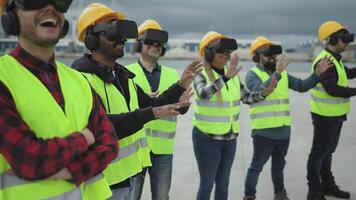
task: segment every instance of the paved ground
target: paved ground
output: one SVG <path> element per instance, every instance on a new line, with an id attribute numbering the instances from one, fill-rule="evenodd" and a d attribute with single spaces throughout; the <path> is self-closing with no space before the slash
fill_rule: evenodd
<path id="1" fill-rule="evenodd" d="M 285 183 L 290 199 L 295 200 L 301 200 L 306 199 L 307 188 L 306 181 L 306 164 L 312 140 L 312 129 L 311 118 L 309 112 L 309 93 L 299 93 L 290 91 L 291 110 L 293 119 L 291 143 L 287 157 L 287 164 L 285 170 Z M 176 138 L 172 184 L 170 194 L 171 200 L 194 200 L 199 182 L 199 176 L 192 146 L 191 132 L 192 128 L 192 109 L 185 115 L 179 117 L 178 128 Z M 334 155 L 333 166 L 333 170 L 337 183 L 347 190 L 352 192 L 352 199 L 356 199 L 356 173 L 354 170 L 356 166 L 356 97 L 352 101 L 351 113 L 348 116 L 348 120 L 344 125 L 338 148 Z M 248 115 L 248 107 L 243 104 L 241 112 L 241 128 L 236 155 L 230 179 L 229 195 L 229 199 L 242 199 L 244 186 L 245 175 L 250 163 L 252 150 L 252 141 L 250 135 L 250 121 Z M 270 163 L 268 162 L 265 166 L 264 170 L 261 174 L 257 190 L 258 192 L 257 197 L 261 200 L 273 200 L 273 189 L 270 174 Z M 143 200 L 150 199 L 149 184 L 148 179 L 146 179 L 143 196 Z M 305 77 L 307 74 L 299 73 L 291 73 L 300 77 Z M 356 81 L 352 81 L 352 86 L 356 87 Z M 336 198 L 326 198 L 332 200 Z M 244 77 L 243 73 L 240 77 Z"/>

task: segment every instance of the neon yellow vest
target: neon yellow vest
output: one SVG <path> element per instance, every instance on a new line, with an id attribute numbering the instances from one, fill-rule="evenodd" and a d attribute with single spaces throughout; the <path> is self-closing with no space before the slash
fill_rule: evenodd
<path id="1" fill-rule="evenodd" d="M 277 86 L 274 90 L 270 95 L 266 97 L 264 101 L 258 102 L 250 105 L 250 116 L 252 125 L 252 129 L 260 129 L 273 128 L 285 126 L 290 126 L 291 124 L 290 110 L 289 101 L 289 92 L 288 75 L 285 71 L 281 73 L 281 78 L 278 82 Z M 267 81 L 271 76 L 266 72 L 257 67 L 251 69 L 261 80 L 263 82 Z"/>
<path id="2" fill-rule="evenodd" d="M 229 133 L 231 130 L 234 134 L 239 132 L 239 125 L 240 103 L 241 96 L 240 95 L 240 81 L 238 76 L 233 77 L 235 78 L 230 79 L 224 87 L 220 89 L 221 94 L 222 98 L 222 102 L 219 102 L 215 94 L 209 99 L 199 99 L 199 98 L 195 90 L 195 96 L 196 104 L 194 107 L 194 114 L 193 125 L 205 133 L 220 135 Z M 207 85 L 212 83 L 209 79 L 205 70 L 203 70 L 202 73 L 205 77 L 207 81 Z M 213 70 L 214 77 L 217 79 L 221 75 L 219 75 Z"/>
<path id="3" fill-rule="evenodd" d="M 155 154 L 173 154 L 174 146 L 174 138 L 176 131 L 176 125 L 177 117 L 167 117 L 165 118 L 159 119 L 152 121 L 148 123 L 144 126 L 148 140 L 151 151 Z M 179 80 L 179 76 L 176 70 L 165 66 L 161 66 L 161 73 L 158 90 L 159 94 L 160 94 L 167 90 L 168 88 Z M 136 75 L 134 80 L 143 90 L 147 94 L 149 94 L 156 91 L 151 91 L 150 85 L 147 79 L 141 66 L 137 62 L 127 66 L 128 69 Z"/>
<path id="4" fill-rule="evenodd" d="M 119 140 L 119 151 L 118 155 L 109 165 L 104 171 L 105 176 L 110 185 L 119 183 L 132 176 L 142 171 L 142 168 L 152 166 L 149 153 L 150 152 L 145 135 L 144 129 L 141 130 L 132 135 Z M 116 114 L 125 113 L 139 109 L 137 95 L 135 86 L 132 80 L 129 80 L 130 103 L 130 107 L 128 108 L 124 97 L 118 89 L 112 84 L 106 83 L 97 76 L 93 74 L 83 73 L 93 88 L 100 97 L 108 114 Z"/>
<path id="5" fill-rule="evenodd" d="M 0 58 L 0 80 L 9 90 L 14 100 L 17 110 L 22 118 L 35 134 L 39 138 L 46 139 L 56 137 L 65 137 L 69 134 L 74 132 L 83 130 L 87 126 L 89 117 L 92 107 L 92 93 L 89 85 L 81 74 L 58 62 L 57 69 L 61 87 L 65 102 L 65 114 L 64 112 L 44 85 L 33 74 L 20 64 L 11 56 L 6 55 Z M 4 172 L 12 168 L 1 154 L 0 158 L 1 186 L 1 194 L 0 199 L 9 200 L 21 200 L 19 199 L 34 200 L 52 198 L 63 198 L 70 195 L 77 199 L 83 199 L 87 200 L 89 193 L 87 192 L 90 187 L 85 183 L 78 187 L 64 180 L 51 180 L 29 181 L 13 176 L 8 175 Z M 96 195 L 97 199 L 105 199 L 111 196 L 111 192 L 107 183 L 98 182 L 101 184 L 95 184 L 93 189 L 98 187 L 102 189 L 99 194 Z"/>
<path id="6" fill-rule="evenodd" d="M 328 94 L 324 89 L 320 82 L 311 91 L 311 98 L 310 100 L 311 112 L 318 114 L 322 116 L 339 116 L 344 115 L 348 113 L 350 109 L 350 102 L 349 98 L 335 97 Z M 338 76 L 338 80 L 337 85 L 345 87 L 349 86 L 348 85 L 348 81 L 345 69 L 342 61 L 338 62 L 328 51 L 323 50 L 317 57 L 314 61 L 312 67 L 323 58 L 327 56 L 332 57 L 334 66 L 335 65 Z M 311 69 L 314 71 L 314 68 Z"/>

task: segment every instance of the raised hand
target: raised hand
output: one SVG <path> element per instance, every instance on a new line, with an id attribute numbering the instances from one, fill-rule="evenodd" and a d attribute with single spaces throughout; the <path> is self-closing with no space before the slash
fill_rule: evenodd
<path id="1" fill-rule="evenodd" d="M 262 94 L 265 98 L 266 97 L 273 92 L 277 84 L 277 79 L 273 76 L 271 79 L 270 83 L 269 83 L 268 87 L 264 87 L 262 84 Z"/>
<path id="2" fill-rule="evenodd" d="M 283 53 L 277 57 L 276 71 L 279 73 L 282 73 L 286 68 L 289 64 L 290 62 L 285 53 Z"/>
<path id="3" fill-rule="evenodd" d="M 327 57 L 326 57 L 322 59 L 321 59 L 319 63 L 317 65 L 315 69 L 315 72 L 317 76 L 319 76 L 323 73 L 328 69 L 333 66 L 333 62 L 331 58 Z"/>
<path id="4" fill-rule="evenodd" d="M 190 102 L 184 101 L 183 101 L 173 104 L 164 105 L 164 106 L 155 107 L 152 109 L 155 117 L 158 118 L 160 118 L 172 116 L 177 116 L 180 114 L 177 110 L 180 108 L 190 106 Z"/>
<path id="5" fill-rule="evenodd" d="M 187 89 L 188 89 L 194 79 L 196 75 L 200 73 L 202 69 L 202 62 L 199 60 L 195 60 L 188 65 L 183 72 L 179 81 L 179 84 L 182 88 Z"/>
<path id="6" fill-rule="evenodd" d="M 188 89 L 184 91 L 182 95 L 180 97 L 179 101 L 181 102 L 183 101 L 190 102 L 190 98 L 194 95 L 194 93 L 191 87 L 188 88 Z"/>
<path id="7" fill-rule="evenodd" d="M 229 79 L 230 79 L 237 75 L 242 68 L 243 67 L 238 67 L 239 60 L 239 56 L 237 52 L 238 51 L 236 51 L 232 53 L 230 62 L 228 66 L 227 72 L 225 73 L 225 77 Z"/>

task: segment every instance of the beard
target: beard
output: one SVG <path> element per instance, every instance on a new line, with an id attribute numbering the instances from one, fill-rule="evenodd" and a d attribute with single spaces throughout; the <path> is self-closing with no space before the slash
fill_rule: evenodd
<path id="1" fill-rule="evenodd" d="M 272 71 L 273 73 L 276 69 L 276 60 L 271 60 L 267 61 L 264 65 L 264 69 L 265 67 L 266 69 Z"/>
<path id="2" fill-rule="evenodd" d="M 147 60 L 153 63 L 155 62 L 159 62 L 158 61 L 161 55 L 161 52 L 155 51 L 148 51 L 148 52 L 143 54 L 143 55 L 145 58 Z"/>
<path id="3" fill-rule="evenodd" d="M 42 37 L 42 36 L 36 33 L 35 28 L 29 25 L 21 27 L 21 33 L 25 33 L 20 35 L 22 36 L 22 37 L 30 41 L 39 46 L 48 48 L 49 47 L 54 47 L 58 42 L 60 38 L 60 32 L 56 37 L 48 38 Z"/>
<path id="4" fill-rule="evenodd" d="M 97 52 L 102 55 L 105 55 L 106 58 L 110 60 L 115 61 L 115 60 L 120 58 L 124 56 L 124 51 L 116 51 L 116 45 L 119 44 L 114 42 L 113 44 L 104 43 L 101 40 L 99 49 L 95 50 Z"/>

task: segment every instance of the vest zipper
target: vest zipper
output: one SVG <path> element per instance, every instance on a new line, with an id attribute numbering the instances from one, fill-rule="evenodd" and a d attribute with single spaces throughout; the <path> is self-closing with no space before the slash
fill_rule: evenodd
<path id="1" fill-rule="evenodd" d="M 111 113 L 110 107 L 109 100 L 106 87 L 106 84 L 103 80 L 105 93 L 106 97 L 106 100 L 108 108 L 108 113 Z"/>

